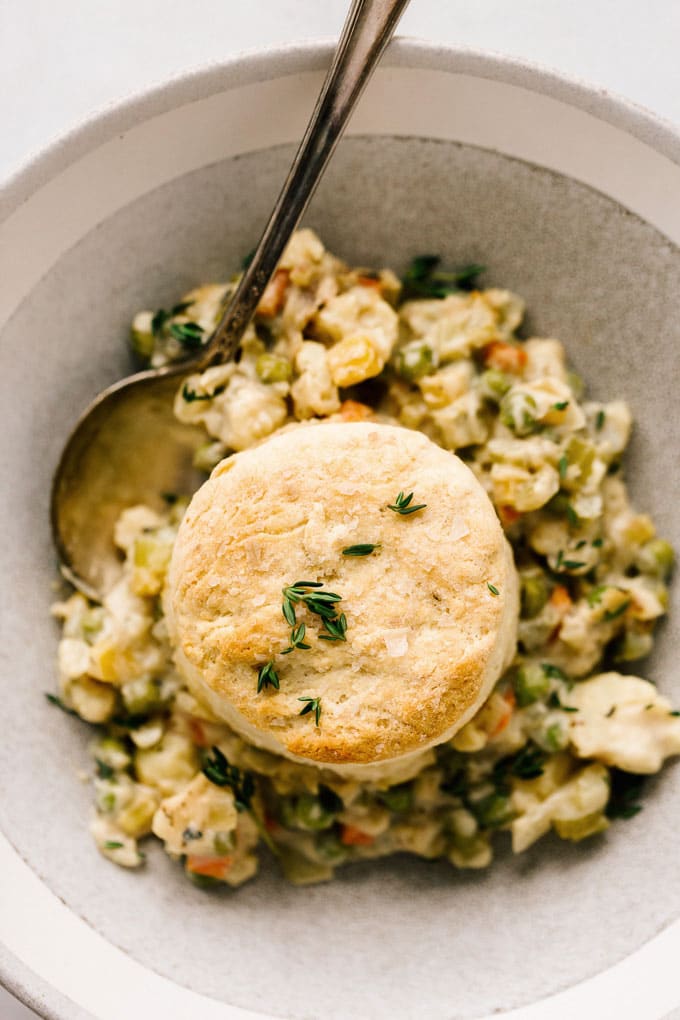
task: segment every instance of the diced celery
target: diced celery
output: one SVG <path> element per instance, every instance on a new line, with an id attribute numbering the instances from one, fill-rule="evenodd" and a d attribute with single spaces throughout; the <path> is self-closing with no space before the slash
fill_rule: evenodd
<path id="1" fill-rule="evenodd" d="M 236 833 L 233 831 L 220 831 L 215 834 L 213 842 L 215 853 L 221 856 L 231 853 L 236 848 Z"/>
<path id="2" fill-rule="evenodd" d="M 256 365 L 256 371 L 258 376 L 263 383 L 270 384 L 280 382 L 289 382 L 292 378 L 292 367 L 291 363 L 287 358 L 277 355 L 269 353 L 263 353 L 257 358 Z"/>

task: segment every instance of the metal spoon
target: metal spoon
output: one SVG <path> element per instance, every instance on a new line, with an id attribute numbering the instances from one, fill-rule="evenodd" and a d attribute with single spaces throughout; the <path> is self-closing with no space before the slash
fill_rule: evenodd
<path id="1" fill-rule="evenodd" d="M 107 592 L 120 574 L 121 562 L 112 540 L 115 521 L 125 507 L 139 503 L 160 507 L 163 492 L 192 492 L 203 480 L 192 467 L 193 452 L 206 436 L 199 428 L 180 424 L 173 415 L 173 400 L 179 377 L 232 359 L 266 286 L 315 189 L 358 100 L 395 29 L 409 0 L 353 0 L 329 71 L 303 139 L 263 235 L 231 301 L 207 344 L 194 357 L 159 369 L 143 371 L 122 380 L 102 392 L 80 418 L 66 444 L 54 477 L 51 498 L 51 525 L 63 575 L 85 594 L 96 599 Z"/>

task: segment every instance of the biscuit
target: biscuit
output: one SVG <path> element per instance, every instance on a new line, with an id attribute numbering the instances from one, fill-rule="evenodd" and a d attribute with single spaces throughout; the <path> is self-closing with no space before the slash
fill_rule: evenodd
<path id="1" fill-rule="evenodd" d="M 385 424 L 357 422 L 297 426 L 221 462 L 194 496 L 179 529 L 169 571 L 167 602 L 168 621 L 180 668 L 194 694 L 250 742 L 300 761 L 366 776 L 374 765 L 411 757 L 449 738 L 478 710 L 515 653 L 519 587 L 512 554 L 488 496 L 465 464 L 421 433 Z M 324 641 L 322 621 L 301 602 L 294 605 L 298 622 L 305 622 L 308 648 L 281 654 L 289 644 L 291 629 L 282 612 L 282 589 L 301 580 L 314 581 L 342 597 L 336 608 L 346 616 L 346 641 Z M 404 516 L 389 508 L 401 490 L 426 508 Z M 257 692 L 259 667 L 272 661 L 281 685 Z M 318 726 L 313 712 L 300 716 L 304 698 L 320 698 L 321 713 Z M 375 551 L 363 556 L 342 555 L 344 549 L 359 544 L 377 544 Z"/>

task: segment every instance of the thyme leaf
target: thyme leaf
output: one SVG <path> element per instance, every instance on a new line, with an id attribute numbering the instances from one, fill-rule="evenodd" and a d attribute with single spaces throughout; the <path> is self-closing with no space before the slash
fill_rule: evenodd
<path id="1" fill-rule="evenodd" d="M 388 508 L 398 514 L 404 516 L 412 514 L 422 509 L 426 508 L 427 504 L 412 504 L 414 493 L 412 492 L 406 497 L 403 491 L 400 491 L 393 504 L 388 504 Z"/>
<path id="2" fill-rule="evenodd" d="M 182 389 L 182 397 L 186 403 L 191 403 L 197 401 L 203 401 L 212 400 L 212 399 L 225 391 L 226 387 L 225 385 L 218 386 L 210 393 L 200 394 L 190 388 L 186 382 Z"/>
<path id="3" fill-rule="evenodd" d="M 305 696 L 299 698 L 296 700 L 306 703 L 299 713 L 301 717 L 313 712 L 315 717 L 315 725 L 319 727 L 319 723 L 321 714 L 321 698 L 319 697 L 314 698 Z"/>
<path id="4" fill-rule="evenodd" d="M 301 623 L 293 627 L 291 633 L 290 644 L 287 648 L 283 650 L 282 654 L 288 654 L 296 649 L 307 650 L 311 647 L 309 644 L 304 643 L 304 639 L 306 630 L 306 626 L 303 621 Z"/>
<path id="5" fill-rule="evenodd" d="M 381 543 L 366 543 L 364 544 L 358 544 L 350 546 L 342 550 L 342 555 L 349 557 L 361 557 L 370 555 L 375 550 L 381 548 Z"/>

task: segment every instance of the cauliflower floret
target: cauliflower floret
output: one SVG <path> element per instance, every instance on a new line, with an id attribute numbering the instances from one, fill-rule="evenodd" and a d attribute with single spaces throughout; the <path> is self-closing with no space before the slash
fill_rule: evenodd
<path id="1" fill-rule="evenodd" d="M 584 405 L 584 409 L 589 422 L 600 457 L 608 463 L 623 452 L 628 443 L 632 427 L 632 416 L 628 406 L 624 401 L 618 400 L 605 404 L 590 402 Z"/>
<path id="2" fill-rule="evenodd" d="M 291 392 L 294 404 L 296 417 L 302 419 L 318 416 L 327 416 L 339 410 L 340 402 L 337 387 L 332 381 L 326 348 L 320 343 L 306 340 L 301 346 L 295 358 L 295 366 L 299 376 L 292 385 Z"/>
<path id="3" fill-rule="evenodd" d="M 460 397 L 447 406 L 431 412 L 430 417 L 438 429 L 439 440 L 444 447 L 450 450 L 455 450 L 469 445 L 484 443 L 488 436 L 488 428 L 482 416 L 483 402 L 478 392 L 470 392 Z"/>
<path id="4" fill-rule="evenodd" d="M 288 383 L 265 384 L 243 372 L 235 371 L 235 366 L 227 365 L 209 369 L 201 375 L 189 376 L 178 392 L 175 401 L 175 414 L 180 421 L 190 424 L 203 424 L 209 435 L 219 440 L 228 448 L 238 451 L 246 449 L 272 433 L 284 423 L 287 417 L 285 397 L 288 391 Z M 199 399 L 205 394 L 213 394 L 207 399 Z"/>
<path id="5" fill-rule="evenodd" d="M 175 732 L 166 732 L 160 743 L 149 749 L 137 749 L 135 756 L 135 772 L 140 781 L 159 790 L 163 796 L 168 796 L 184 789 L 196 774 L 199 767 L 198 757 L 193 742 L 189 739 Z"/>
<path id="6" fill-rule="evenodd" d="M 633 773 L 647 774 L 657 772 L 667 757 L 680 754 L 680 717 L 672 716 L 670 702 L 658 693 L 653 684 L 641 678 L 608 671 L 576 685 L 565 698 L 565 704 L 578 710 L 569 716 L 570 738 L 576 754 L 580 757 L 595 758 L 605 763 Z"/>
<path id="7" fill-rule="evenodd" d="M 116 706 L 116 697 L 115 690 L 108 685 L 97 681 L 88 676 L 81 676 L 60 682 L 60 687 L 66 705 L 73 708 L 80 717 L 87 722 L 96 724 L 106 722 L 111 718 Z"/>
<path id="8" fill-rule="evenodd" d="M 321 261 L 325 251 L 324 245 L 314 231 L 308 228 L 295 231 L 286 246 L 279 262 L 279 268 L 291 270 L 307 263 L 317 263 Z"/>
<path id="9" fill-rule="evenodd" d="M 373 349 L 376 362 L 380 363 L 379 372 L 390 357 L 397 338 L 398 326 L 398 317 L 390 305 L 384 301 L 376 289 L 359 285 L 351 288 L 345 292 L 330 299 L 316 316 L 316 323 L 320 334 L 328 337 L 338 343 L 360 335 Z"/>
<path id="10" fill-rule="evenodd" d="M 136 539 L 146 530 L 159 528 L 165 524 L 165 519 L 146 505 L 136 505 L 123 510 L 116 522 L 114 529 L 114 541 L 117 547 L 127 554 L 131 554 Z"/>
<path id="11" fill-rule="evenodd" d="M 442 299 L 413 301 L 405 303 L 400 310 L 400 319 L 410 330 L 415 337 L 425 339 L 436 353 L 439 361 L 443 363 L 470 356 L 473 350 L 481 347 L 503 336 L 497 325 L 498 315 L 482 293 L 474 292 L 470 294 L 452 294 Z"/>
<path id="12" fill-rule="evenodd" d="M 418 386 L 428 407 L 432 409 L 442 408 L 458 398 L 470 392 L 475 373 L 472 364 L 467 361 L 461 361 L 448 365 L 436 373 L 422 377 L 418 381 Z"/>
<path id="13" fill-rule="evenodd" d="M 90 831 L 100 852 L 107 858 L 120 866 L 130 868 L 139 867 L 144 861 L 144 857 L 138 849 L 136 839 L 126 835 L 111 821 L 101 816 L 97 816 L 90 825 Z"/>
<path id="14" fill-rule="evenodd" d="M 542 795 L 540 780 L 515 781 L 511 799 L 513 808 L 520 815 L 511 823 L 512 847 L 515 853 L 521 853 L 547 832 L 552 824 L 564 838 L 580 838 L 606 828 L 607 823 L 602 814 L 609 798 L 609 777 L 607 769 L 603 765 L 594 764 L 588 766 L 546 795 Z M 588 826 L 583 826 L 577 837 L 573 824 L 588 819 Z"/>
<path id="15" fill-rule="evenodd" d="M 560 341 L 555 339 L 531 338 L 524 343 L 523 347 L 527 357 L 524 373 L 524 377 L 529 381 L 550 377 L 566 383 L 568 379 L 564 347 Z"/>
<path id="16" fill-rule="evenodd" d="M 482 296 L 495 313 L 497 327 L 502 336 L 506 339 L 510 338 L 517 329 L 522 321 L 525 311 L 525 302 L 520 296 L 508 290 L 493 288 L 483 290 Z"/>
<path id="17" fill-rule="evenodd" d="M 559 449 L 554 443 L 539 436 L 523 440 L 498 438 L 490 440 L 487 446 L 487 452 L 492 462 L 490 478 L 494 502 L 502 506 L 511 506 L 521 512 L 527 512 L 539 509 L 559 490 L 561 480 L 555 463 Z"/>
<path id="18" fill-rule="evenodd" d="M 232 791 L 226 788 L 220 788 L 211 783 L 203 774 L 198 774 L 181 792 L 163 800 L 153 818 L 152 828 L 155 835 L 164 842 L 166 851 L 171 854 L 212 854 L 216 852 L 215 839 L 219 832 L 222 848 L 230 849 L 235 842 L 235 832 L 238 820 L 238 815 Z"/>

